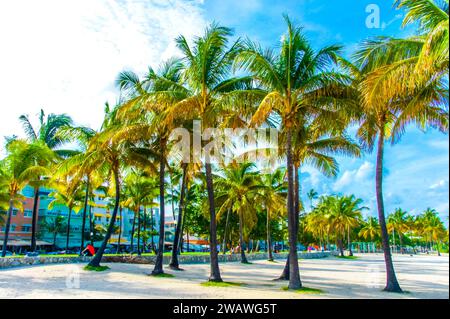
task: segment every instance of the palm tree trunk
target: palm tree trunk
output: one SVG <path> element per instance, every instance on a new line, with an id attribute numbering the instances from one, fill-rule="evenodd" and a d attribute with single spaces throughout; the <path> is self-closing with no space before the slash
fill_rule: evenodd
<path id="1" fill-rule="evenodd" d="M 113 213 L 108 227 L 107 232 L 99 249 L 96 253 L 93 259 L 90 261 L 89 266 L 95 267 L 99 267 L 102 258 L 107 245 L 113 231 L 119 207 L 120 199 L 120 190 L 119 169 L 117 168 L 113 170 L 115 182 L 115 203 Z"/>
<path id="2" fill-rule="evenodd" d="M 274 261 L 274 259 L 272 245 L 271 227 L 271 220 L 270 209 L 267 209 L 267 221 L 266 225 L 267 233 L 267 242 L 268 260 L 270 261 Z"/>
<path id="3" fill-rule="evenodd" d="M 137 241 L 137 255 L 140 256 L 141 254 L 141 244 L 140 246 L 141 238 L 141 219 L 140 204 L 138 204 L 137 212 L 138 216 L 138 220 Z"/>
<path id="4" fill-rule="evenodd" d="M 136 212 L 134 212 L 133 216 L 133 220 L 131 234 L 131 238 L 130 245 L 131 255 L 134 251 L 134 236 L 135 232 L 136 216 Z"/>
<path id="5" fill-rule="evenodd" d="M 338 240 L 338 244 L 340 253 L 340 256 L 342 257 L 346 256 L 344 254 L 343 241 L 340 237 Z"/>
<path id="6" fill-rule="evenodd" d="M 244 246 L 243 229 L 243 221 L 244 223 L 243 214 L 241 210 L 239 212 L 239 233 L 240 237 L 241 263 L 247 264 L 249 263 L 246 257 Z"/>
<path id="7" fill-rule="evenodd" d="M 118 241 L 116 254 L 119 254 L 121 250 L 121 244 L 122 228 L 122 207 L 120 207 L 119 210 L 120 215 L 119 224 L 119 230 Z"/>
<path id="8" fill-rule="evenodd" d="M 89 178 L 87 178 L 87 182 L 85 194 L 84 205 L 83 215 L 82 219 L 81 236 L 80 257 L 81 255 L 81 254 L 84 249 L 85 227 L 87 211 L 88 202 L 89 192 Z"/>
<path id="9" fill-rule="evenodd" d="M 151 222 L 151 243 L 152 251 L 155 252 L 154 236 L 153 231 L 154 233 L 154 221 L 153 208 L 151 208 L 151 213 L 150 215 L 151 219 L 150 224 Z"/>
<path id="10" fill-rule="evenodd" d="M 162 144 L 161 147 L 160 169 L 159 176 L 159 187 L 160 195 L 159 193 L 160 201 L 160 220 L 159 238 L 158 251 L 154 269 L 151 275 L 159 275 L 164 273 L 163 266 L 164 243 L 165 241 L 165 193 L 164 195 L 165 189 L 165 160 L 163 155 L 164 153 L 164 148 Z"/>
<path id="11" fill-rule="evenodd" d="M 222 251 L 224 256 L 226 254 L 227 242 L 227 235 L 229 224 L 229 220 L 231 212 L 230 208 L 229 210 L 228 208 L 227 213 L 226 223 L 225 227 L 223 239 L 223 246 Z"/>
<path id="12" fill-rule="evenodd" d="M 11 198 L 9 202 L 9 207 L 6 225 L 5 224 L 5 229 L 3 245 L 2 253 L 2 257 L 4 257 L 6 256 L 7 244 L 10 230 L 11 220 L 13 209 L 13 201 Z"/>
<path id="13" fill-rule="evenodd" d="M 31 252 L 35 252 L 36 250 L 36 238 L 38 213 L 39 193 L 39 187 L 35 187 L 34 190 L 34 197 L 32 215 L 32 225 L 31 244 Z"/>
<path id="14" fill-rule="evenodd" d="M 69 206 L 69 211 L 67 227 L 66 232 L 66 250 L 69 250 L 70 238 L 70 230 L 71 218 L 72 208 L 73 207 Z"/>
<path id="15" fill-rule="evenodd" d="M 90 231 L 90 235 L 89 233 L 90 238 L 90 242 L 92 246 L 94 245 L 93 238 L 93 227 L 92 210 L 92 206 L 90 206 L 89 209 L 89 215 Z"/>
<path id="16" fill-rule="evenodd" d="M 384 133 L 384 125 L 382 125 L 379 136 L 377 157 L 376 176 L 376 191 L 379 221 L 381 229 L 382 244 L 384 253 L 385 264 L 386 268 L 387 280 L 386 286 L 384 290 L 391 292 L 403 292 L 397 280 L 393 264 L 391 252 L 389 242 L 389 237 L 386 224 L 384 208 L 383 191 L 382 185 L 383 177 L 383 167 L 384 145 L 385 134 Z"/>
<path id="17" fill-rule="evenodd" d="M 178 209 L 178 213 L 177 226 L 174 238 L 172 254 L 171 261 L 169 265 L 170 268 L 176 270 L 180 270 L 179 265 L 179 261 L 178 257 L 180 250 L 180 238 L 182 234 L 183 222 L 184 202 L 187 174 L 187 164 L 183 163 L 183 172 L 182 183 L 180 193 L 180 200 Z"/>
<path id="18" fill-rule="evenodd" d="M 209 205 L 210 221 L 210 255 L 211 263 L 210 276 L 209 281 L 214 282 L 221 282 L 223 281 L 221 277 L 218 259 L 217 244 L 217 229 L 215 208 L 214 197 L 214 191 L 213 184 L 211 163 L 209 158 L 206 158 L 205 168 L 207 187 Z"/>
<path id="19" fill-rule="evenodd" d="M 287 159 L 288 181 L 288 199 L 287 203 L 288 219 L 289 245 L 290 252 L 289 253 L 289 271 L 290 275 L 288 288 L 295 290 L 300 289 L 302 285 L 300 278 L 297 249 L 298 227 L 298 215 L 295 209 L 294 196 L 295 196 L 292 151 L 292 133 L 290 128 L 288 128 L 287 137 Z"/>
<path id="20" fill-rule="evenodd" d="M 352 245 L 350 233 L 350 228 L 348 225 L 348 242 L 349 252 L 349 256 L 353 256 Z"/>

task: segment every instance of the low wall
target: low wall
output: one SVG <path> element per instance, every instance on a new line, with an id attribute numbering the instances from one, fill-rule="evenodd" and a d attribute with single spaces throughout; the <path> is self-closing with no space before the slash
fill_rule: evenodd
<path id="1" fill-rule="evenodd" d="M 0 258 L 0 269 L 32 265 L 53 264 L 88 263 L 91 259 L 91 257 L 56 257 L 34 257 L 12 258 Z M 154 264 L 157 256 L 134 256 L 124 255 L 122 256 L 104 256 L 101 262 L 108 263 L 120 263 L 143 264 Z M 180 255 L 179 260 L 180 264 L 205 264 L 210 262 L 210 259 L 209 255 Z M 307 259 L 326 258 L 336 253 L 333 252 L 317 252 L 313 253 L 299 253 L 299 259 Z M 236 262 L 240 261 L 240 255 L 236 254 L 232 255 L 228 254 L 225 255 L 219 254 L 219 262 Z M 249 261 L 258 260 L 268 260 L 268 254 L 264 253 L 259 253 L 257 254 L 250 254 L 246 255 Z M 275 259 L 286 259 L 289 253 L 282 253 L 280 254 L 274 254 Z M 170 262 L 170 256 L 164 256 L 164 263 L 167 264 Z"/>

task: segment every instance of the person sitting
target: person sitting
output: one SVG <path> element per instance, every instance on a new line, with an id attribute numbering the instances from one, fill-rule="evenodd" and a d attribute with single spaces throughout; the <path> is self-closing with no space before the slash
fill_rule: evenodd
<path id="1" fill-rule="evenodd" d="M 95 248 L 90 244 L 89 243 L 83 251 L 82 251 L 81 255 L 86 256 L 94 256 L 95 254 Z"/>

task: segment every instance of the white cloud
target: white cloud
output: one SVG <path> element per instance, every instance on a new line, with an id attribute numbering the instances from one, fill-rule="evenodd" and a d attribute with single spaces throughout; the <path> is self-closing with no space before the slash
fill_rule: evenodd
<path id="1" fill-rule="evenodd" d="M 71 1 L 49 0 L 19 0 L 17 1 L 1 1 L 0 6 L 0 37 L 1 41 L 0 62 L 0 89 L 2 94 L 0 124 L 0 136 L 22 133 L 17 118 L 22 114 L 26 113 L 33 117 L 42 107 L 48 113 L 69 113 L 78 123 L 97 128 L 102 120 L 104 102 L 115 103 L 117 93 L 113 85 L 118 72 L 124 69 L 132 69 L 137 72 L 145 72 L 149 65 L 156 66 L 164 59 L 177 54 L 173 38 L 182 33 L 188 38 L 201 33 L 206 23 L 203 17 L 202 0 L 192 0 L 188 1 L 176 0 L 169 1 L 155 0 L 150 1 L 130 0 L 115 1 L 109 0 L 85 0 Z"/>
<path id="2" fill-rule="evenodd" d="M 440 181 L 430 186 L 430 189 L 436 189 L 445 187 L 448 183 L 446 180 L 440 180 Z"/>
<path id="3" fill-rule="evenodd" d="M 352 170 L 346 170 L 340 178 L 336 182 L 333 187 L 333 191 L 341 191 L 346 187 L 356 183 L 360 184 L 366 181 L 373 176 L 374 166 L 371 162 L 365 161 L 358 169 Z"/>

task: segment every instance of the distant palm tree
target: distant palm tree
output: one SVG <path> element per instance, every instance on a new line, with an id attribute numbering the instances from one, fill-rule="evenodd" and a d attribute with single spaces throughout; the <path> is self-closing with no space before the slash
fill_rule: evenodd
<path id="1" fill-rule="evenodd" d="M 397 208 L 393 213 L 389 215 L 387 221 L 387 225 L 388 231 L 389 231 L 394 234 L 393 235 L 394 242 L 395 244 L 395 235 L 398 235 L 400 243 L 400 247 L 403 254 L 403 240 L 404 234 L 410 230 L 410 224 L 408 220 L 408 213 L 400 208 Z"/>
<path id="2" fill-rule="evenodd" d="M 49 148 L 39 143 L 35 143 L 29 144 L 22 140 L 13 140 L 6 144 L 7 157 L 0 162 L 1 173 L 0 172 L 3 189 L 7 188 L 8 206 L 8 210 L 3 245 L 2 257 L 6 257 L 6 251 L 11 222 L 12 213 L 14 208 L 22 209 L 24 197 L 20 193 L 29 182 L 36 179 L 37 176 L 49 175 L 49 170 L 42 166 L 36 165 L 41 158 L 51 158 L 53 155 Z"/>
<path id="3" fill-rule="evenodd" d="M 352 195 L 350 196 L 331 196 L 326 198 L 322 203 L 329 211 L 329 217 L 328 217 L 331 229 L 335 232 L 338 242 L 341 256 L 344 256 L 343 243 L 347 233 L 348 247 L 350 255 L 351 257 L 353 255 L 351 245 L 351 231 L 362 222 L 362 211 L 368 208 L 362 206 L 363 200 Z"/>
<path id="4" fill-rule="evenodd" d="M 317 199 L 318 197 L 318 192 L 317 192 L 313 189 L 311 189 L 307 194 L 307 196 L 310 201 L 310 206 L 312 210 L 313 207 L 313 200 Z"/>
<path id="5" fill-rule="evenodd" d="M 377 219 L 374 217 L 368 217 L 367 221 L 365 221 L 358 235 L 366 240 L 369 240 L 373 242 L 381 236 L 381 229 Z"/>
<path id="6" fill-rule="evenodd" d="M 78 213 L 81 209 L 83 204 L 83 193 L 81 188 L 81 184 L 76 180 L 71 180 L 66 176 L 58 177 L 53 181 L 51 186 L 55 190 L 49 196 L 54 199 L 49 203 L 48 207 L 51 211 L 56 205 L 61 205 L 68 208 L 68 214 L 66 236 L 66 250 L 70 249 L 70 238 L 71 224 L 72 212 Z M 82 229 L 82 234 L 84 231 Z"/>
<path id="7" fill-rule="evenodd" d="M 41 226 L 41 228 L 46 230 L 49 233 L 53 235 L 53 246 L 55 250 L 56 248 L 56 243 L 57 235 L 65 232 L 67 228 L 66 219 L 64 216 L 58 214 L 56 217 L 48 217 L 42 221 Z"/>
<path id="8" fill-rule="evenodd" d="M 284 179 L 286 172 L 282 169 L 277 169 L 272 173 L 264 174 L 262 177 L 262 182 L 263 188 L 260 194 L 260 199 L 258 200 L 266 211 L 267 217 L 266 225 L 267 239 L 267 249 L 270 262 L 274 260 L 273 253 L 272 240 L 271 223 L 274 217 L 285 215 L 286 211 L 287 184 Z"/>
<path id="9" fill-rule="evenodd" d="M 244 231 L 245 227 L 249 230 L 253 228 L 257 221 L 256 200 L 258 191 L 263 189 L 259 175 L 255 170 L 255 165 L 252 163 L 245 163 L 241 164 L 233 162 L 219 171 L 218 176 L 215 180 L 216 190 L 216 201 L 220 206 L 217 214 L 218 218 L 224 213 L 230 211 L 237 214 L 239 218 L 239 236 L 241 259 L 241 263 L 248 263 L 245 253 Z"/>

